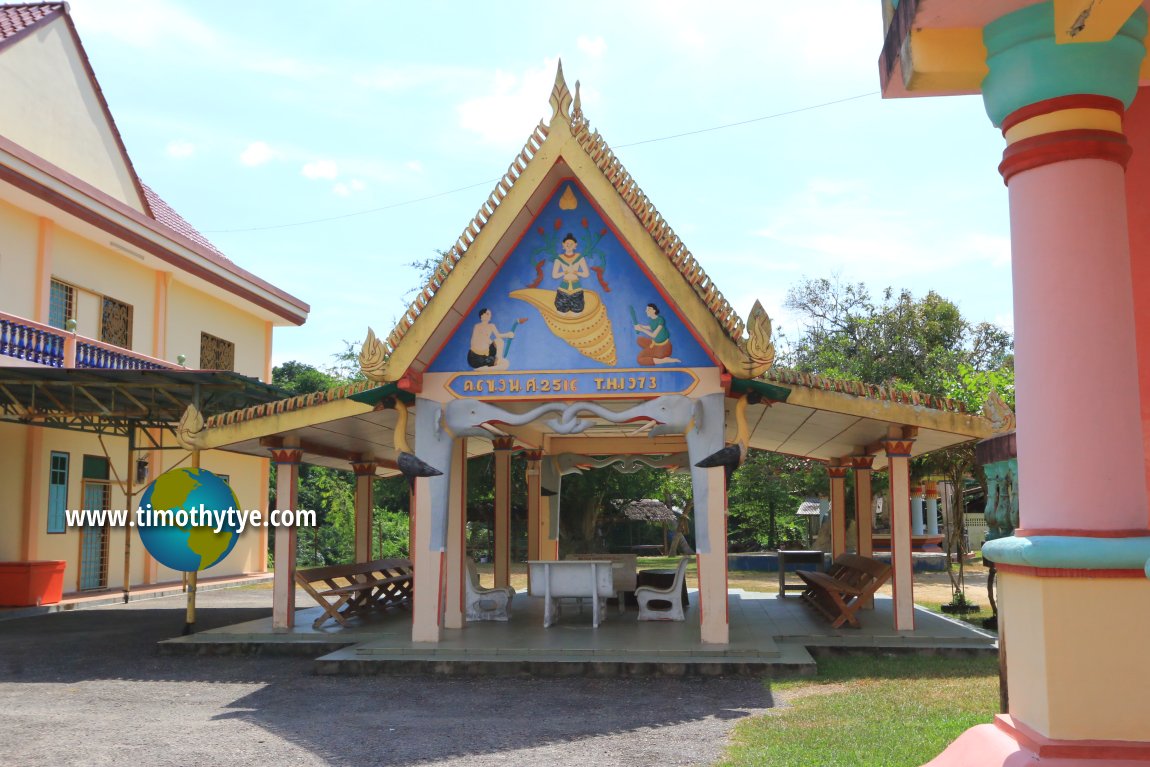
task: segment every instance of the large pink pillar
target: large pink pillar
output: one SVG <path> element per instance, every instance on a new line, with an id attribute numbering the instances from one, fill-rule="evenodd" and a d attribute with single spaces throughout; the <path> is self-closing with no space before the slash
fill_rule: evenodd
<path id="1" fill-rule="evenodd" d="M 1141 6 L 1127 8 L 1128 19 L 1109 40 L 1067 43 L 1056 39 L 1054 4 L 1038 3 L 1004 15 L 983 30 L 989 73 L 982 83 L 984 103 L 1007 143 L 999 169 L 1009 189 L 1015 314 L 1017 429 L 1020 524 L 1014 535 L 987 542 L 983 554 L 998 564 L 1001 640 L 1008 649 L 1006 665 L 1009 711 L 995 722 L 968 730 L 931 764 L 1150 764 L 1150 703 L 1145 694 L 1150 678 L 1145 649 L 1145 616 L 1150 613 L 1150 587 L 1143 570 L 1150 553 L 1150 535 L 1136 320 L 1150 318 L 1136 303 L 1147 298 L 1145 264 L 1131 264 L 1131 238 L 1146 237 L 1145 224 L 1128 220 L 1124 169 L 1132 154 L 1127 134 L 1144 116 L 1123 126 L 1124 112 L 1133 102 L 1146 49 L 1147 13 Z M 1144 177 L 1132 183 L 1144 195 Z"/>
<path id="2" fill-rule="evenodd" d="M 1125 177 L 1128 227 L 1130 241 L 1133 300 L 1140 387 L 1141 425 L 1147 485 L 1150 489 L 1150 215 L 1146 215 L 1150 208 L 1150 87 L 1142 86 L 1133 104 L 1126 112 L 1124 120 L 1125 133 L 1133 151 L 1127 166 Z"/>
<path id="3" fill-rule="evenodd" d="M 1009 146 L 1001 168 L 1009 187 L 1014 287 L 1018 418 L 1017 435 L 1021 507 L 1019 536 L 1092 533 L 1111 536 L 1147 530 L 1147 510 L 1131 273 L 1123 167 L 1125 142 L 1119 132 L 1110 143 L 1114 156 L 1094 157 L 1087 146 L 1071 138 L 1012 153 Z M 1088 389 L 1054 383 L 1072 370 L 1090 371 Z M 1099 503 L 1098 489 L 1105 488 L 1105 503 Z"/>

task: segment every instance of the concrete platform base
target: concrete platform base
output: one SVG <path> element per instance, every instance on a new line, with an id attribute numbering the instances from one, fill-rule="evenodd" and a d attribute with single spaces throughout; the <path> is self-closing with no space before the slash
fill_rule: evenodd
<path id="1" fill-rule="evenodd" d="M 692 676 L 745 675 L 778 677 L 812 674 L 817 666 L 811 652 L 997 652 L 994 635 L 920 609 L 914 633 L 893 630 L 890 599 L 877 598 L 875 609 L 863 612 L 861 629 L 831 629 L 824 619 L 797 599 L 733 589 L 728 597 L 730 640 L 725 646 L 701 643 L 696 592 L 691 592 L 691 602 L 683 622 L 639 622 L 635 610 L 608 609 L 599 628 L 592 628 L 590 608 L 566 607 L 557 624 L 545 629 L 542 624 L 542 599 L 518 595 L 513 603 L 511 621 L 471 623 L 459 630 L 443 630 L 440 643 L 412 643 L 409 612 L 397 610 L 352 619 L 346 628 L 329 623 L 316 630 L 311 623 L 321 612 L 319 607 L 297 610 L 295 627 L 287 631 L 272 630 L 270 617 L 164 641 L 158 645 L 161 654 L 299 655 L 316 658 L 316 673 L 338 675 L 433 673 L 442 674 L 540 676 Z"/>

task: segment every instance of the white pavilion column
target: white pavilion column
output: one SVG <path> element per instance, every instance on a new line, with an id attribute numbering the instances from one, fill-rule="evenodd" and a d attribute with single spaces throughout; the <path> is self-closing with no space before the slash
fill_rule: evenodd
<path id="1" fill-rule="evenodd" d="M 925 534 L 923 488 L 920 486 L 915 486 L 912 491 L 911 506 L 911 512 L 912 534 L 916 536 L 921 536 Z"/>
<path id="2" fill-rule="evenodd" d="M 443 568 L 444 553 L 432 549 L 432 497 L 429 478 L 419 476 L 414 482 L 412 502 L 411 535 L 413 542 L 411 552 L 414 574 L 414 583 L 412 605 L 412 642 L 440 642 L 441 636 L 443 605 L 442 600 Z"/>
<path id="3" fill-rule="evenodd" d="M 938 483 L 935 481 L 927 481 L 925 484 L 925 491 L 926 503 L 925 507 L 926 521 L 926 534 L 932 536 L 937 536 L 939 532 L 938 517 L 938 504 L 939 500 Z"/>
<path id="4" fill-rule="evenodd" d="M 846 466 L 836 465 L 828 467 L 830 490 L 831 542 L 831 551 L 833 559 L 847 552 L 846 532 L 847 528 L 845 498 L 845 481 L 848 470 Z"/>
<path id="5" fill-rule="evenodd" d="M 494 450 L 494 583 L 495 587 L 506 587 L 510 585 L 511 533 L 511 479 L 510 472 L 511 452 L 514 445 L 514 439 L 510 437 L 498 437 L 493 440 Z"/>
<path id="6" fill-rule="evenodd" d="M 872 470 L 874 460 L 872 456 L 854 456 L 847 460 L 854 472 L 855 490 L 855 508 L 856 528 L 858 537 L 857 548 L 858 556 L 871 558 L 873 551 Z M 873 595 L 864 598 L 863 607 L 867 609 L 873 608 Z"/>
<path id="7" fill-rule="evenodd" d="M 356 476 L 355 499 L 355 562 L 372 561 L 373 507 L 373 485 L 376 469 L 375 462 L 365 462 L 352 462 L 352 468 Z"/>
<path id="8" fill-rule="evenodd" d="M 913 563 L 911 533 L 909 460 L 914 439 L 909 438 L 897 438 L 893 436 L 884 443 L 888 464 L 891 532 L 891 551 L 893 574 L 894 610 L 894 629 L 901 631 L 914 631 L 913 574 Z M 901 431 L 901 427 L 893 427 L 892 432 Z"/>
<path id="9" fill-rule="evenodd" d="M 722 448 L 725 421 L 724 394 L 720 391 L 703 395 L 697 400 L 695 427 L 687 430 L 687 438 L 695 506 L 695 524 L 699 593 L 700 639 L 703 644 L 729 644 L 729 613 L 727 539 L 727 492 L 725 471 L 722 467 L 700 468 L 697 462 Z"/>
<path id="10" fill-rule="evenodd" d="M 466 575 L 464 560 L 466 556 L 467 439 L 459 438 L 452 444 L 451 459 L 452 463 L 450 479 L 445 562 L 445 590 L 444 627 L 448 629 L 459 629 L 465 626 L 465 616 L 464 602 L 465 596 L 464 579 Z"/>
<path id="11" fill-rule="evenodd" d="M 295 592 L 296 546 L 297 532 L 295 526 L 280 525 L 275 527 L 274 540 L 273 608 L 273 629 L 290 629 L 294 626 L 295 604 Z M 298 449 L 275 449 L 270 452 L 277 469 L 276 498 L 276 508 L 295 510 L 297 506 L 298 476 L 303 453 Z"/>

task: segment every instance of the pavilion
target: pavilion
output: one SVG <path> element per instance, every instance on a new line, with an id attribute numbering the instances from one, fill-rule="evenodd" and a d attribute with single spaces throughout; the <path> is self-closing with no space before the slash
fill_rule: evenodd
<path id="1" fill-rule="evenodd" d="M 443 474 L 415 479 L 412 512 L 414 581 L 412 642 L 437 643 L 464 626 L 463 602 L 466 459 L 495 451 L 495 585 L 509 582 L 510 454 L 521 449 L 527 458 L 529 559 L 557 559 L 562 476 L 581 467 L 628 462 L 690 471 L 693 486 L 699 586 L 699 642 L 721 646 L 729 641 L 726 528 L 726 487 L 723 467 L 698 468 L 699 461 L 732 444 L 736 455 L 751 447 L 815 459 L 830 467 L 833 554 L 847 551 L 845 483 L 853 471 L 859 509 L 858 552 L 870 554 L 871 473 L 885 468 L 891 480 L 895 630 L 914 631 L 909 461 L 912 457 L 992 434 L 991 421 L 949 400 L 852 382 L 837 381 L 775 368 L 770 319 L 758 303 L 745 323 L 582 113 L 578 87 L 569 90 L 560 65 L 550 97 L 551 117 L 535 126 L 522 150 L 440 261 L 430 280 L 392 333 L 379 339 L 370 330 L 359 360 L 367 382 L 209 417 L 189 411 L 179 432 L 188 450 L 219 448 L 252 455 L 271 455 L 278 466 L 278 506 L 293 506 L 300 462 L 354 470 L 358 478 L 356 556 L 370 560 L 371 479 L 396 473 L 403 453 L 413 454 Z M 294 624 L 294 528 L 275 530 L 274 626 L 286 630 Z"/>

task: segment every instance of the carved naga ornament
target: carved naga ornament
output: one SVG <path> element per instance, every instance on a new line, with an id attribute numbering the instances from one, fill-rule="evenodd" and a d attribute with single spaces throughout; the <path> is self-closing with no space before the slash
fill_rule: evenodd
<path id="1" fill-rule="evenodd" d="M 182 415 L 175 431 L 176 439 L 182 447 L 188 450 L 196 450 L 201 448 L 206 425 L 203 416 L 195 406 L 190 404 Z"/>
<path id="2" fill-rule="evenodd" d="M 989 420 L 995 433 L 1004 433 L 1016 429 L 1016 418 L 1014 413 L 1003 399 L 996 389 L 992 389 L 985 402 L 982 409 L 982 415 Z"/>
<path id="3" fill-rule="evenodd" d="M 361 372 L 370 380 L 383 383 L 386 379 L 388 355 L 384 343 L 375 335 L 373 330 L 369 327 L 366 337 L 358 356 Z"/>
<path id="4" fill-rule="evenodd" d="M 773 331 L 771 319 L 760 302 L 757 299 L 747 320 L 748 338 L 741 341 L 739 345 L 744 357 L 745 371 L 747 378 L 756 378 L 762 375 L 773 366 L 776 355 L 775 347 L 772 338 Z"/>

